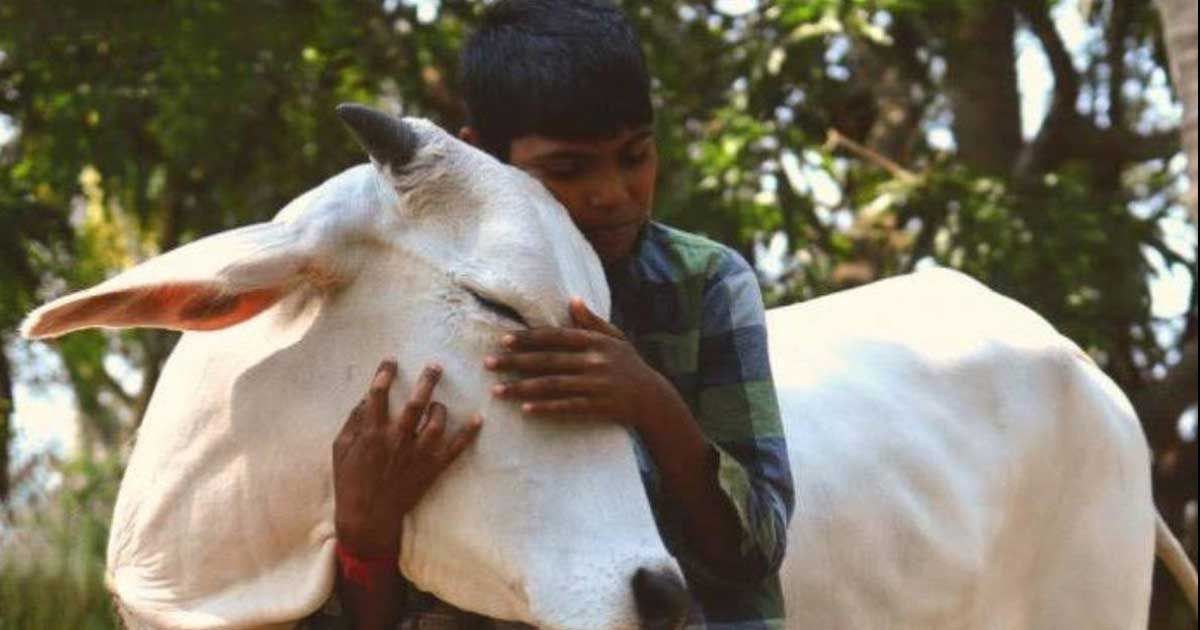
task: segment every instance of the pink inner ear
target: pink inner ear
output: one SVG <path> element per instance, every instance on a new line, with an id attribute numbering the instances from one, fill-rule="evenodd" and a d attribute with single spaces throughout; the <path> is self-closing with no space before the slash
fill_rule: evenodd
<path id="1" fill-rule="evenodd" d="M 201 286 L 176 307 L 175 319 L 178 328 L 185 330 L 216 330 L 237 324 L 267 309 L 282 297 L 283 292 L 278 288 L 269 288 L 246 291 L 234 294 L 222 292 L 210 286 Z M 168 297 L 167 304 L 173 303 Z"/>
<path id="2" fill-rule="evenodd" d="M 237 324 L 261 312 L 279 300 L 285 291 L 277 287 L 230 293 L 210 284 L 184 283 L 135 288 L 71 300 L 42 314 L 28 334 L 33 337 L 56 336 L 75 330 L 92 327 L 126 328 L 131 327 L 146 327 L 182 330 L 216 330 Z"/>

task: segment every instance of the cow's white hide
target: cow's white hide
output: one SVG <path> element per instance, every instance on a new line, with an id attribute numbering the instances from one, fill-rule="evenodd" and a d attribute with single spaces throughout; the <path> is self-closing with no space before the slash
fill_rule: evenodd
<path id="1" fill-rule="evenodd" d="M 560 205 L 533 179 L 462 143 L 425 121 L 408 120 L 422 142 L 418 155 L 398 173 L 368 165 L 351 168 L 287 205 L 272 222 L 221 233 L 156 258 L 90 290 L 55 301 L 33 313 L 23 328 L 31 335 L 61 334 L 80 327 L 146 325 L 173 328 L 228 328 L 185 334 L 163 369 L 119 492 L 108 548 L 107 579 L 130 626 L 190 629 L 288 625 L 319 607 L 330 594 L 335 573 L 331 445 L 383 357 L 394 355 L 402 367 L 390 401 L 399 410 L 423 365 L 434 360 L 445 368 L 434 398 L 447 403 L 452 429 L 479 409 L 486 419 L 479 440 L 441 478 L 405 521 L 400 568 L 415 584 L 458 606 L 495 617 L 560 628 L 625 628 L 637 623 L 631 580 L 637 568 L 679 573 L 657 534 L 626 431 L 613 423 L 531 420 L 487 395 L 496 377 L 483 369 L 482 359 L 515 324 L 480 306 L 469 290 L 515 308 L 533 325 L 566 325 L 568 298 L 580 295 L 599 315 L 608 315 L 608 293 L 599 261 Z"/>
<path id="2" fill-rule="evenodd" d="M 1155 542 L 1155 511 L 1151 495 L 1148 449 L 1132 409 L 1118 388 L 1074 345 L 1028 309 L 953 271 L 930 270 L 768 312 L 769 341 L 797 490 L 796 510 L 789 532 L 789 553 L 782 572 L 791 628 L 924 630 L 1145 629 Z"/>

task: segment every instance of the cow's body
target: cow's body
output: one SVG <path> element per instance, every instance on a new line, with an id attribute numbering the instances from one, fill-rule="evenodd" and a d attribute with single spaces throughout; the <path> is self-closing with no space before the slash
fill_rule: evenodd
<path id="1" fill-rule="evenodd" d="M 937 269 L 768 312 L 772 356 L 798 497 L 783 574 L 790 628 L 931 630 L 1138 629 L 1145 628 L 1155 533 L 1147 450 L 1135 417 L 1120 393 L 1077 348 L 1030 311 L 953 272 Z M 158 404 L 175 404 L 193 394 L 196 375 L 233 393 L 231 405 L 252 405 L 294 417 L 296 405 L 312 410 L 314 392 L 322 392 L 319 417 L 335 420 L 354 403 L 373 366 L 355 360 L 380 342 L 353 334 L 370 323 L 324 319 L 298 295 L 293 302 L 227 331 L 186 336 L 163 376 Z M 140 523 L 140 529 L 114 529 L 114 541 L 136 538 L 144 548 L 198 546 L 184 586 L 220 594 L 212 603 L 223 615 L 248 605 L 267 620 L 302 616 L 332 588 L 326 555 L 332 539 L 332 500 L 326 464 L 296 467 L 276 505 L 260 503 L 262 495 L 228 497 L 229 480 L 212 476 L 186 481 L 172 477 L 195 469 L 135 459 L 129 469 L 153 471 L 153 482 L 188 489 L 190 496 L 210 494 L 230 519 L 205 519 L 190 528 L 212 538 L 240 539 L 239 531 L 278 529 L 282 524 L 311 528 L 312 545 L 296 548 L 293 561 L 308 570 L 263 572 L 264 580 L 238 578 L 256 572 L 253 553 L 213 554 L 205 540 L 173 535 L 178 528 L 155 529 L 154 519 L 135 519 L 133 512 L 159 506 L 119 504 L 114 524 Z M 141 453 L 187 453 L 215 462 L 238 458 L 239 444 L 264 438 L 251 427 L 224 426 L 218 413 L 201 435 L 179 435 L 177 423 L 148 423 L 139 440 L 179 445 Z M 332 442 L 338 422 L 293 422 L 235 469 L 249 487 L 265 486 L 281 460 Z M 308 318 L 326 330 L 312 330 L 300 340 L 278 335 Z M 112 579 L 122 588 L 130 562 L 117 556 Z M 121 497 L 145 497 L 128 479 Z M 237 387 L 269 379 L 276 387 Z M 231 581 L 243 583 L 236 591 L 220 588 Z M 286 312 L 287 326 L 272 320 Z M 463 583 L 475 575 L 464 566 Z M 448 390 L 447 400 L 466 397 Z"/>
<path id="2" fill-rule="evenodd" d="M 1031 311 L 954 272 L 932 269 L 768 313 L 772 362 L 785 421 L 797 491 L 796 512 L 789 533 L 789 552 L 782 572 L 791 629 L 1006 630 L 1074 628 L 1136 630 L 1145 629 L 1155 542 L 1155 513 L 1151 497 L 1148 450 L 1132 409 L 1119 391 L 1078 348 Z"/>
<path id="3" fill-rule="evenodd" d="M 109 540 L 108 577 L 129 626 L 171 628 L 286 627 L 324 603 L 334 584 L 334 534 L 330 450 L 335 435 L 381 359 L 394 354 L 402 367 L 392 401 L 398 407 L 424 362 L 441 361 L 445 373 L 435 397 L 447 403 L 452 424 L 481 409 L 487 420 L 477 443 L 443 476 L 405 522 L 400 567 L 418 585 L 465 609 L 554 628 L 617 630 L 646 619 L 634 574 L 649 571 L 670 583 L 679 570 L 659 540 L 626 432 L 611 422 L 533 420 L 486 394 L 495 377 L 481 363 L 503 332 L 521 324 L 564 325 L 568 297 L 581 295 L 597 313 L 607 314 L 608 298 L 600 263 L 559 205 L 534 181 L 420 121 L 401 123 L 359 107 L 342 111 L 376 162 L 348 170 L 291 203 L 274 221 L 208 237 L 36 310 L 22 328 L 28 336 L 51 336 L 90 326 L 146 326 L 210 331 L 185 334 L 163 371 L 122 484 Z M 931 270 L 768 313 L 771 355 L 791 452 L 798 499 L 783 573 L 791 628 L 977 630 L 1088 628 L 1130 630 L 1144 626 L 1156 531 L 1146 445 L 1126 399 L 1079 350 L 1036 315 L 957 273 Z"/>

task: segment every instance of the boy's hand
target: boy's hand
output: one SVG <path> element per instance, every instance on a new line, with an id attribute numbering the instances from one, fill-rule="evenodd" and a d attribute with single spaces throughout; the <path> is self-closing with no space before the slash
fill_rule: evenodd
<path id="1" fill-rule="evenodd" d="M 476 416 L 451 436 L 445 436 L 446 408 L 431 398 L 441 373 L 437 366 L 427 366 L 420 376 L 408 403 L 395 416 L 389 412 L 388 394 L 397 371 L 396 362 L 388 360 L 381 364 L 366 395 L 349 416 L 333 445 L 336 534 L 339 542 L 357 555 L 368 557 L 397 556 L 403 517 L 425 493 L 439 474 L 470 444 L 480 428 L 481 418 Z"/>
<path id="2" fill-rule="evenodd" d="M 505 351 L 485 358 L 485 367 L 491 370 L 517 373 L 522 377 L 510 383 L 495 385 L 492 394 L 500 398 L 522 402 L 522 411 L 532 415 L 559 414 L 605 416 L 639 430 L 646 419 L 646 410 L 651 409 L 665 382 L 659 374 L 645 363 L 619 330 L 590 311 L 580 298 L 571 300 L 570 309 L 575 328 L 539 328 L 510 334 L 503 340 Z"/>

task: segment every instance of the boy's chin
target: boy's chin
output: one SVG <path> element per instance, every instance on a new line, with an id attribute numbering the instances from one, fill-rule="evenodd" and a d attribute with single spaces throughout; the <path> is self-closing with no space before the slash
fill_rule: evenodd
<path id="1" fill-rule="evenodd" d="M 590 243 L 604 265 L 608 265 L 617 262 L 630 256 L 637 241 L 638 235 L 642 226 L 638 225 L 630 225 L 620 229 L 586 234 Z"/>
<path id="2" fill-rule="evenodd" d="M 602 264 L 606 266 L 620 261 L 630 256 L 633 246 L 633 242 L 624 244 L 599 246 L 593 243 L 593 246 Z"/>

